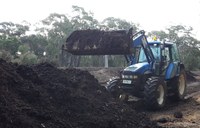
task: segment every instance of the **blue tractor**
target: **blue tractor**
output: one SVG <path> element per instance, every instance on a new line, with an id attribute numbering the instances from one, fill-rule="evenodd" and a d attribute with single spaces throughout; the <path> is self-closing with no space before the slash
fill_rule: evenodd
<path id="1" fill-rule="evenodd" d="M 184 99 L 186 91 L 186 75 L 184 65 L 181 61 L 179 55 L 176 44 L 169 42 L 163 41 L 165 42 L 158 41 L 148 42 L 144 31 L 140 31 L 134 34 L 132 34 L 131 28 L 125 35 L 123 31 L 118 31 L 113 34 L 108 33 L 104 32 L 103 34 L 97 34 L 102 36 L 100 37 L 90 38 L 96 31 L 90 30 L 86 40 L 84 37 L 84 39 L 80 38 L 75 41 L 73 37 L 68 37 L 66 45 L 64 49 L 72 53 L 80 55 L 88 55 L 119 54 L 124 55 L 126 59 L 129 64 L 122 72 L 121 70 L 120 78 L 116 78 L 109 81 L 106 87 L 108 91 L 112 93 L 115 97 L 120 99 L 127 100 L 130 95 L 143 99 L 148 109 L 158 109 L 163 107 L 166 102 L 166 97 L 176 101 Z M 109 40 L 104 38 L 105 34 L 109 35 Z M 102 42 L 109 42 L 105 46 L 100 43 Z M 85 39 L 85 43 L 81 42 Z M 116 44 L 120 42 L 122 44 Z M 109 44 L 112 44 L 110 48 Z M 81 31 L 78 35 L 83 32 Z M 99 42 L 95 43 L 92 42 Z"/>
<path id="2" fill-rule="evenodd" d="M 178 101 L 184 99 L 186 91 L 186 77 L 184 65 L 181 61 L 179 55 L 176 44 L 169 42 L 161 42 L 159 41 L 147 42 L 146 36 L 144 35 L 144 31 L 141 31 L 133 35 L 133 39 L 132 46 L 133 50 L 132 54 L 125 56 L 130 65 L 124 69 L 121 73 L 120 79 L 117 78 L 110 81 L 106 87 L 114 95 L 118 96 L 124 100 L 127 100 L 128 96 L 131 95 L 144 99 L 146 106 L 150 109 L 157 109 L 162 108 L 165 104 L 167 96 L 172 100 Z"/>

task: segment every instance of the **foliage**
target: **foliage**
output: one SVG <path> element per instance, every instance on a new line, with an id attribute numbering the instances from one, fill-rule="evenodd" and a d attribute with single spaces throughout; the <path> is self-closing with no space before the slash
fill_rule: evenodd
<path id="1" fill-rule="evenodd" d="M 128 22 L 128 21 L 117 18 L 111 17 L 107 17 L 109 18 L 104 19 L 101 24 L 102 29 L 111 30 L 121 29 L 130 30 L 128 29 L 133 28 L 133 32 L 135 33 L 138 29 L 138 26 L 131 22 Z"/>
<path id="2" fill-rule="evenodd" d="M 94 14 L 90 12 L 86 12 L 84 9 L 84 8 L 76 6 L 72 6 L 74 14 L 76 14 L 71 18 L 71 22 L 73 27 L 73 29 L 77 30 L 75 29 L 94 29 L 98 28 L 99 24 L 98 20 L 94 19 L 93 15 Z"/>
<path id="3" fill-rule="evenodd" d="M 23 54 L 27 53 L 30 49 L 30 47 L 24 44 L 22 46 L 21 44 L 18 48 L 18 52 L 20 52 L 17 54 Z"/>
<path id="4" fill-rule="evenodd" d="M 29 27 L 25 25 L 17 24 L 10 22 L 1 22 L 0 25 L 0 35 L 10 36 L 14 37 L 12 36 L 16 37 L 20 37 L 26 34 L 26 33 L 29 29 Z"/>
<path id="5" fill-rule="evenodd" d="M 195 70 L 200 68 L 200 63 L 199 65 L 200 57 L 200 50 L 198 48 L 185 45 L 186 46 L 182 46 L 180 50 L 179 49 L 181 57 L 183 61 L 183 63 L 184 63 L 187 70 Z"/>
<path id="6" fill-rule="evenodd" d="M 15 54 L 17 51 L 20 44 L 19 38 L 18 40 L 16 37 L 15 37 L 3 35 L 0 35 L 0 50 L 4 50 L 9 52 L 13 55 L 15 55 Z"/>
<path id="7" fill-rule="evenodd" d="M 164 31 L 160 30 L 162 31 L 152 31 L 148 33 L 148 36 L 151 37 L 155 36 L 159 39 L 162 40 L 166 40 L 168 38 L 168 34 Z"/>
<path id="8" fill-rule="evenodd" d="M 20 58 L 19 58 L 21 63 L 24 64 L 36 64 L 37 62 L 37 57 L 34 53 L 30 52 L 28 52 L 26 53 L 21 55 Z"/>
<path id="9" fill-rule="evenodd" d="M 22 37 L 21 38 L 21 42 L 25 48 L 26 47 L 27 47 L 29 51 L 34 52 L 36 56 L 37 55 L 39 58 L 43 57 L 43 54 L 46 50 L 46 46 L 49 44 L 46 38 L 43 36 L 39 34 L 35 35 L 30 35 Z"/>
<path id="10" fill-rule="evenodd" d="M 0 58 L 1 58 L 9 62 L 13 59 L 13 57 L 10 52 L 4 50 L 0 50 Z"/>

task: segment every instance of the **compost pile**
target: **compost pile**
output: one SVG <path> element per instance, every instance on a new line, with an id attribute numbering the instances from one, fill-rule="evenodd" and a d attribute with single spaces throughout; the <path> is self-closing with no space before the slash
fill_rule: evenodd
<path id="1" fill-rule="evenodd" d="M 121 30 L 107 31 L 99 30 L 93 29 L 95 30 L 88 29 L 86 30 L 77 30 L 75 31 L 67 38 L 65 47 L 67 51 L 73 54 L 80 55 L 104 55 L 109 54 L 107 55 L 116 54 L 128 54 L 130 50 L 130 45 L 132 40 L 130 37 L 132 31 L 130 30 L 129 34 L 126 30 Z"/>
<path id="2" fill-rule="evenodd" d="M 143 127 L 148 128 L 157 127 L 154 122 L 150 122 L 145 113 L 138 113 L 125 104 L 116 101 L 108 94 L 104 88 L 100 86 L 95 78 L 86 71 L 83 71 L 75 69 L 60 70 L 47 63 L 29 66 L 13 64 L 0 59 L 0 128 L 95 128 L 131 128 L 135 127 L 139 128 Z"/>

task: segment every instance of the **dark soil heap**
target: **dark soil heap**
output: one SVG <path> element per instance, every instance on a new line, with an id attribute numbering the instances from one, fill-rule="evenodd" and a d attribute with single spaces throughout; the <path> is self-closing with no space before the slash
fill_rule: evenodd
<path id="1" fill-rule="evenodd" d="M 17 65 L 5 62 L 6 61 L 0 59 L 0 128 L 135 128 L 139 128 L 143 127 L 148 128 L 152 128 L 157 127 L 155 123 L 150 122 L 144 113 L 138 113 L 125 104 L 119 103 L 112 99 L 105 89 L 99 85 L 97 80 L 91 75 L 87 71 L 83 71 L 75 69 L 60 70 L 47 63 L 31 66 Z"/>

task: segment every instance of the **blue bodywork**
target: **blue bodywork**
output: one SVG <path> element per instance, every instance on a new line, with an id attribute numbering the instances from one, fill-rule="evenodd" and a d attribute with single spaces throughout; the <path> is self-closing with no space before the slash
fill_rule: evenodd
<path id="1" fill-rule="evenodd" d="M 178 76 L 180 72 L 180 66 L 179 68 L 178 64 L 172 63 L 170 63 L 167 68 L 165 74 L 165 79 L 168 80 L 175 77 L 176 76 Z"/>
<path id="2" fill-rule="evenodd" d="M 129 75 L 133 74 L 136 75 L 142 75 L 146 73 L 144 72 L 148 72 L 147 71 L 152 73 L 152 70 L 150 64 L 146 62 L 142 62 L 144 63 L 140 63 L 134 64 L 129 66 L 124 69 L 125 73 L 127 71 L 129 71 Z M 167 67 L 167 68 L 165 72 L 165 80 L 168 80 L 174 77 L 179 75 L 180 70 L 180 66 L 179 68 L 178 65 L 173 64 L 175 63 L 170 63 Z"/>
<path id="3" fill-rule="evenodd" d="M 130 73 L 137 75 L 144 74 L 144 72 L 150 70 L 150 66 L 148 62 L 142 62 L 144 63 L 139 63 L 131 65 L 125 68 L 124 71 L 130 71 Z"/>

